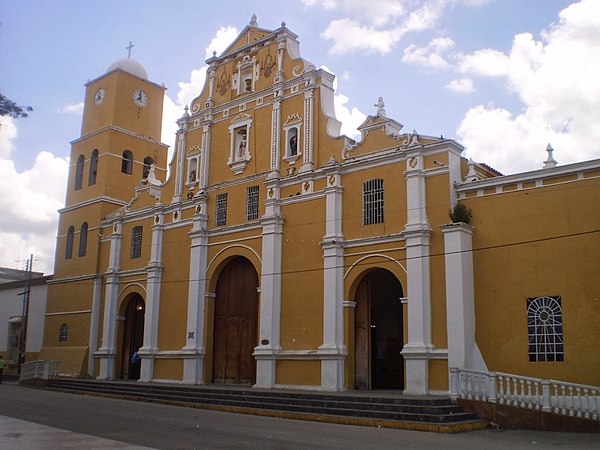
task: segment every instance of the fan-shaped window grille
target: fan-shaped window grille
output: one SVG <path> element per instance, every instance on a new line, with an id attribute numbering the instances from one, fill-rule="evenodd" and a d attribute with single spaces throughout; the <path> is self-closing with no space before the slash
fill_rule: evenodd
<path id="1" fill-rule="evenodd" d="M 529 360 L 535 362 L 545 362 L 564 361 L 563 321 L 562 317 L 561 296 L 541 296 L 543 297 L 527 298 L 528 330 L 529 354 Z"/>

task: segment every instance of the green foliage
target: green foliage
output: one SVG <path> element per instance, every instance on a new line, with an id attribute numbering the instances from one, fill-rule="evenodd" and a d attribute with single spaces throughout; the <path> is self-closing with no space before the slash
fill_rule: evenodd
<path id="1" fill-rule="evenodd" d="M 472 213 L 471 210 L 461 203 L 457 203 L 455 207 L 449 212 L 451 219 L 453 223 L 462 223 L 469 224 L 472 217 Z"/>
<path id="2" fill-rule="evenodd" d="M 30 106 L 20 106 L 6 97 L 0 93 L 0 116 L 7 116 L 14 118 L 26 118 L 29 112 L 33 111 L 33 108 Z"/>

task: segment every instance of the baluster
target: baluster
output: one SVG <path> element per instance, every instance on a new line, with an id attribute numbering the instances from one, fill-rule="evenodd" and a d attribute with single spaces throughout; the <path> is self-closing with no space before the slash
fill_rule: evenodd
<path id="1" fill-rule="evenodd" d="M 505 395 L 504 382 L 504 378 L 501 374 L 498 377 L 499 386 L 499 390 L 498 395 L 500 404 L 504 404 L 505 402 Z"/>
<path id="2" fill-rule="evenodd" d="M 496 374 L 494 373 L 490 373 L 488 377 L 488 387 L 487 394 L 488 400 L 492 403 L 496 403 L 498 395 L 497 394 L 497 389 Z"/>
<path id="3" fill-rule="evenodd" d="M 573 409 L 576 414 L 577 417 L 582 417 L 583 410 L 582 401 L 582 397 L 581 388 L 577 387 L 578 388 L 575 388 L 576 395 L 573 399 Z"/>
<path id="4" fill-rule="evenodd" d="M 527 380 L 526 383 L 526 398 L 525 396 L 526 403 L 526 407 L 530 409 L 532 409 L 532 384 L 531 380 Z"/>
<path id="5" fill-rule="evenodd" d="M 519 386 L 520 390 L 518 398 L 519 398 L 519 406 L 521 407 L 525 407 L 525 380 L 521 379 L 520 381 L 519 379 Z"/>
<path id="6" fill-rule="evenodd" d="M 586 388 L 584 388 L 580 400 L 580 408 L 583 414 L 584 418 L 588 419 L 590 418 L 589 397 L 589 390 Z"/>

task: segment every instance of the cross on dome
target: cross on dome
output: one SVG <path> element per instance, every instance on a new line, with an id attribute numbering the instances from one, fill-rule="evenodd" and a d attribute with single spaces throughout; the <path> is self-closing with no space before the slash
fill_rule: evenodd
<path id="1" fill-rule="evenodd" d="M 131 41 L 129 41 L 129 45 L 125 48 L 128 50 L 128 59 L 131 59 L 131 50 L 134 46 Z"/>

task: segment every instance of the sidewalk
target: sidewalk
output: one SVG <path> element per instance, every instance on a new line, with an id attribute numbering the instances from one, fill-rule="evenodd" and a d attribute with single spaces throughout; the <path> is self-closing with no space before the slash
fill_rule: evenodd
<path id="1" fill-rule="evenodd" d="M 4 416 L 0 416 L 0 449 L 12 449 L 28 450 L 51 449 L 132 449 L 148 449 L 147 447 L 135 446 L 123 442 L 115 441 L 94 436 L 76 433 Z"/>

